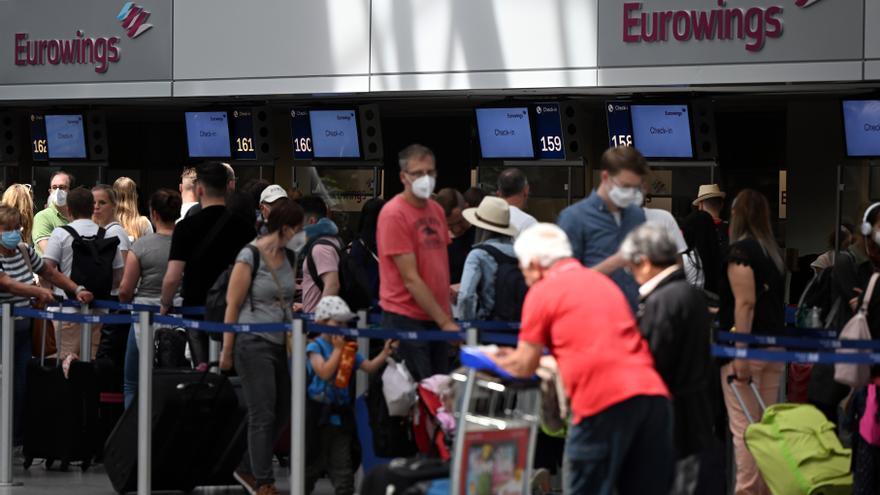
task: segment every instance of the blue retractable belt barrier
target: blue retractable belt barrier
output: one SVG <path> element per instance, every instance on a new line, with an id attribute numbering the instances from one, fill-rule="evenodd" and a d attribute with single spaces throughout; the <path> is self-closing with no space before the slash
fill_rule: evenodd
<path id="1" fill-rule="evenodd" d="M 159 313 L 161 308 L 157 305 L 122 303 L 116 301 L 104 300 L 95 300 L 89 304 L 91 308 L 124 311 L 146 311 L 154 313 Z M 171 313 L 189 316 L 205 315 L 205 309 L 202 305 L 193 307 L 175 307 L 170 310 Z M 65 300 L 55 304 L 67 307 L 72 307 L 79 308 L 83 304 L 75 300 Z"/>
<path id="2" fill-rule="evenodd" d="M 270 333 L 291 331 L 290 323 L 271 323 L 249 324 L 228 324 L 196 320 L 184 319 L 170 316 L 154 315 L 152 320 L 158 325 L 163 325 L 173 327 L 179 327 L 217 333 L 231 332 L 238 333 Z"/>
<path id="3" fill-rule="evenodd" d="M 830 364 L 837 363 L 864 364 L 880 364 L 880 353 L 849 352 L 845 353 L 777 351 L 761 349 L 751 349 L 711 345 L 712 355 L 717 357 L 739 359 L 746 359 L 762 361 Z"/>
<path id="4" fill-rule="evenodd" d="M 461 341 L 465 339 L 464 332 L 451 332 L 435 330 L 419 330 L 415 331 L 382 329 L 358 329 L 321 325 L 313 323 L 309 323 L 307 327 L 308 331 L 313 332 L 325 333 L 345 336 L 350 337 L 362 337 L 374 339 L 389 340 L 387 339 L 414 341 Z"/>
<path id="5" fill-rule="evenodd" d="M 836 349 L 845 348 L 849 349 L 880 350 L 880 341 L 866 340 L 841 340 L 833 338 L 812 338 L 745 334 L 726 332 L 716 332 L 715 339 L 720 342 L 733 342 L 773 346 L 780 346 L 805 349 Z"/>
<path id="6" fill-rule="evenodd" d="M 125 314 L 113 315 L 109 314 L 105 315 L 85 315 L 77 313 L 67 313 L 55 311 L 48 311 L 22 307 L 13 309 L 13 315 L 22 317 L 39 319 L 80 323 L 124 324 L 130 324 L 137 319 L 131 315 Z"/>
<path id="7" fill-rule="evenodd" d="M 487 344 L 493 344 L 505 346 L 516 346 L 518 343 L 518 337 L 516 334 L 506 333 L 501 333 L 493 332 L 495 333 L 484 332 L 479 335 L 481 342 Z"/>
<path id="8" fill-rule="evenodd" d="M 455 321 L 462 329 L 471 328 L 475 328 L 480 330 L 495 331 L 516 331 L 520 329 L 520 322 L 482 321 Z M 370 313 L 368 316 L 368 323 L 377 325 L 382 323 L 382 313 Z"/>

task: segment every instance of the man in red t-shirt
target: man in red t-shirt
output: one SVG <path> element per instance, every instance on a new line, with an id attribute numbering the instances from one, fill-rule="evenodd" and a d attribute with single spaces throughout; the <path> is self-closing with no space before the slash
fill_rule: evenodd
<path id="1" fill-rule="evenodd" d="M 533 375 L 545 346 L 557 359 L 566 393 L 571 403 L 572 417 L 565 447 L 565 494 L 622 494 L 667 493 L 673 479 L 674 463 L 671 404 L 666 386 L 656 371 L 649 347 L 640 334 L 625 296 L 611 279 L 594 270 L 583 267 L 572 255 L 572 249 L 565 232 L 553 224 L 539 224 L 520 234 L 514 246 L 524 276 L 530 287 L 523 305 L 519 344 L 516 350 L 498 355 L 498 364 L 516 376 L 525 377 Z"/>
<path id="2" fill-rule="evenodd" d="M 412 144 L 399 153 L 400 177 L 405 191 L 391 199 L 382 209 L 378 219 L 377 232 L 380 280 L 380 305 L 383 310 L 383 328 L 408 330 L 439 329 L 450 331 L 460 330 L 451 316 L 450 297 L 450 274 L 447 247 L 450 241 L 445 214 L 441 206 L 430 198 L 435 186 L 436 168 L 433 151 L 421 145 Z M 447 344 L 440 342 L 401 341 L 398 352 L 417 381 L 439 373 L 448 373 L 449 364 Z"/>

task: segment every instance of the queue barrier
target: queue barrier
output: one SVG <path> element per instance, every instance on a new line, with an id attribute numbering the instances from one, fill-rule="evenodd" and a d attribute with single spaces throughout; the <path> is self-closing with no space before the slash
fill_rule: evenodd
<path id="1" fill-rule="evenodd" d="M 243 324 L 227 324 L 184 318 L 204 314 L 204 307 L 178 307 L 171 310 L 173 314 L 182 316 L 161 315 L 159 306 L 120 303 L 113 301 L 95 301 L 89 306 L 75 301 L 67 300 L 56 303 L 61 308 L 78 308 L 80 312 L 33 309 L 25 307 L 15 308 L 10 304 L 2 304 L 2 363 L 13 362 L 14 344 L 13 317 L 59 321 L 83 324 L 87 329 L 90 324 L 138 324 L 141 328 L 141 346 L 139 350 L 138 427 L 138 494 L 151 493 L 151 474 L 152 442 L 147 440 L 152 438 L 152 383 L 154 327 L 159 325 L 220 333 L 225 332 L 248 333 L 292 332 L 293 361 L 291 387 L 291 418 L 299 418 L 291 426 L 291 445 L 305 445 L 305 337 L 307 332 L 320 332 L 347 336 L 364 342 L 368 339 L 389 339 L 415 341 L 465 342 L 474 346 L 478 341 L 478 329 L 483 331 L 482 342 L 516 346 L 517 335 L 510 332 L 519 329 L 519 323 L 467 321 L 458 323 L 467 331 L 448 332 L 419 330 L 415 331 L 375 328 L 366 328 L 369 321 L 382 321 L 376 315 L 370 316 L 364 311 L 359 313 L 358 328 L 327 326 L 314 323 L 313 315 L 303 313 L 295 314 L 291 323 Z M 6 366 L 0 384 L 3 393 L 0 402 L 0 486 L 20 485 L 12 480 L 12 383 L 12 366 Z M 304 490 L 301 481 L 304 477 L 305 453 L 303 448 L 292 448 L 291 452 L 290 475 L 291 493 L 299 495 Z M 91 309 L 131 312 L 127 314 L 91 314 Z M 83 347 L 88 345 L 85 335 L 82 342 Z M 366 352 L 367 345 L 363 345 L 360 352 Z"/>
<path id="2" fill-rule="evenodd" d="M 835 338 L 818 338 L 744 334 L 731 332 L 716 332 L 715 339 L 719 342 L 731 342 L 770 346 L 778 346 L 802 349 L 859 349 L 880 351 L 880 341 L 868 340 L 843 340 Z"/>
<path id="3" fill-rule="evenodd" d="M 723 358 L 778 362 L 809 363 L 835 364 L 840 363 L 874 365 L 880 365 L 880 353 L 861 353 L 857 352 L 843 353 L 796 351 L 781 351 L 764 349 L 738 348 L 713 344 L 711 348 L 713 356 Z"/>

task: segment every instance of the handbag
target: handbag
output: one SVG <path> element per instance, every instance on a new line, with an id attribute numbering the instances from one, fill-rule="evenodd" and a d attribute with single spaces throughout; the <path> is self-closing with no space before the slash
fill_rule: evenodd
<path id="1" fill-rule="evenodd" d="M 407 416 L 412 406 L 415 404 L 417 396 L 416 392 L 417 386 L 407 367 L 403 361 L 399 362 L 389 357 L 387 360 L 387 365 L 382 375 L 383 392 L 390 416 L 396 417 Z"/>
<path id="2" fill-rule="evenodd" d="M 880 273 L 874 273 L 870 280 L 861 305 L 856 314 L 846 323 L 839 336 L 839 340 L 870 340 L 871 336 L 867 318 L 868 308 L 877 281 L 880 277 Z M 855 388 L 859 388 L 867 384 L 870 378 L 870 364 L 835 363 L 834 376 L 835 381 Z M 836 351 L 841 354 L 855 353 L 864 351 L 848 348 L 841 348 Z"/>
<path id="3" fill-rule="evenodd" d="M 877 404 L 880 399 L 880 379 L 876 379 L 875 382 L 867 386 L 867 396 L 865 409 L 859 421 L 859 433 L 864 441 L 876 447 L 880 447 L 880 405 Z"/>

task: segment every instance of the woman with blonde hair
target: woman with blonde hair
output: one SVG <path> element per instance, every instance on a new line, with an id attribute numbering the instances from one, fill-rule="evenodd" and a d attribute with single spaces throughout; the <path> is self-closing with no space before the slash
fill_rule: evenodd
<path id="1" fill-rule="evenodd" d="M 138 203 L 137 185 L 133 180 L 127 177 L 120 177 L 113 183 L 113 188 L 117 196 L 117 216 L 122 226 L 128 234 L 130 241 L 134 241 L 141 237 L 154 232 L 151 222 L 148 218 L 139 214 Z"/>
<path id="2" fill-rule="evenodd" d="M 34 218 L 34 204 L 30 188 L 26 185 L 16 183 L 11 185 L 3 194 L 1 202 L 18 210 L 20 214 L 20 222 L 22 230 L 22 238 L 28 245 L 32 245 L 32 234 Z"/>

